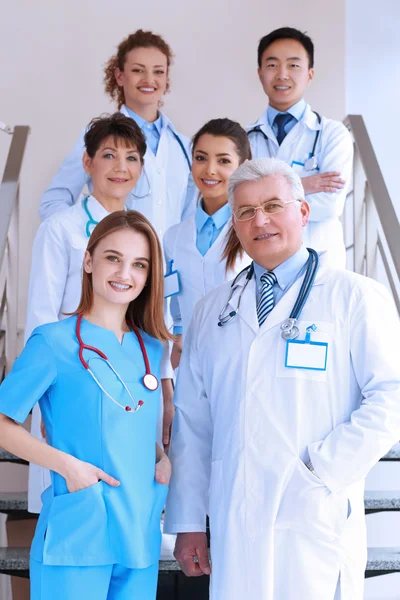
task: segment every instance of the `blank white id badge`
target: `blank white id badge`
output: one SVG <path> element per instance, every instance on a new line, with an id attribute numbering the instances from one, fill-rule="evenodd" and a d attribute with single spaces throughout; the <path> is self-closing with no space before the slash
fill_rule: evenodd
<path id="1" fill-rule="evenodd" d="M 179 274 L 177 270 L 173 270 L 173 260 L 171 260 L 168 267 L 168 271 L 164 277 L 164 298 L 167 298 L 177 294 L 180 292 L 180 285 Z"/>
<path id="2" fill-rule="evenodd" d="M 328 343 L 324 342 L 315 342 L 311 341 L 311 332 L 316 330 L 316 326 L 313 325 L 307 328 L 306 336 L 304 340 L 287 340 L 285 358 L 285 367 L 319 371 L 326 371 L 327 366 L 328 348 Z"/>

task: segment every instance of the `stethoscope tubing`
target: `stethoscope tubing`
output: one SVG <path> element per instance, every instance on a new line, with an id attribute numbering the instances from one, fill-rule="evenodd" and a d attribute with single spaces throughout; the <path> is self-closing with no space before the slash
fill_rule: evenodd
<path id="1" fill-rule="evenodd" d="M 267 143 L 268 146 L 269 142 L 269 139 L 266 133 L 261 129 L 261 125 L 257 125 L 257 126 L 251 129 L 247 132 L 248 137 L 249 136 L 254 133 L 261 133 Z M 315 157 L 315 153 L 318 141 L 320 136 L 321 130 L 321 128 L 316 131 L 313 145 L 311 154 L 310 155 L 308 160 L 312 159 Z M 317 117 L 319 125 L 321 124 L 322 120 L 321 116 L 315 111 L 313 111 L 314 113 Z"/>

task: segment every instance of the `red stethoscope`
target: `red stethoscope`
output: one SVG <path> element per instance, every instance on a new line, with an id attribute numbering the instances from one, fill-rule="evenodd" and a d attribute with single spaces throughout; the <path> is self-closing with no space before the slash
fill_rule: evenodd
<path id="1" fill-rule="evenodd" d="M 83 366 L 91 376 L 106 396 L 111 399 L 114 403 L 127 412 L 137 412 L 144 403 L 142 399 L 136 403 L 130 391 L 124 381 L 103 352 L 96 348 L 85 344 L 82 339 L 81 334 L 81 329 L 82 313 L 77 316 L 76 329 L 76 334 L 79 345 L 79 358 Z M 116 400 L 106 391 L 90 368 L 89 361 L 100 358 L 104 360 L 108 366 L 115 375 L 131 399 L 132 406 L 125 406 L 121 404 Z M 145 346 L 141 335 L 137 327 L 132 322 L 127 324 L 136 335 L 140 345 L 145 365 L 146 372 L 142 379 L 144 387 L 150 391 L 154 391 L 158 388 L 159 384 L 157 377 L 150 372 L 150 365 Z M 90 358 L 87 363 L 83 356 L 84 349 L 97 353 L 97 356 Z"/>

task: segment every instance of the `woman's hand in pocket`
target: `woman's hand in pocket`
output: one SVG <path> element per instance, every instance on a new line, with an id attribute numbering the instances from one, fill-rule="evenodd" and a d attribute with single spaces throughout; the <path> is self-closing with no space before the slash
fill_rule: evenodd
<path id="1" fill-rule="evenodd" d="M 76 492 L 92 486 L 96 484 L 101 480 L 111 486 L 116 487 L 120 485 L 119 481 L 105 472 L 101 469 L 89 463 L 80 460 L 72 456 L 67 456 L 64 471 L 60 474 L 65 478 L 67 486 L 69 492 Z"/>
<path id="2" fill-rule="evenodd" d="M 168 485 L 171 477 L 171 463 L 167 455 L 157 446 L 157 460 L 155 468 L 155 480 L 160 484 Z"/>

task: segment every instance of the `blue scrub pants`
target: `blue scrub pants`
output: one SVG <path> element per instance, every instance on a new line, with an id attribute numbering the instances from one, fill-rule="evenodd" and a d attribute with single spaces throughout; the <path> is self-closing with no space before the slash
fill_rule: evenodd
<path id="1" fill-rule="evenodd" d="M 111 565 L 92 567 L 48 566 L 31 559 L 30 572 L 31 600 L 155 600 L 156 596 L 158 573 L 158 563 L 145 569 L 129 569 L 120 565 Z"/>

